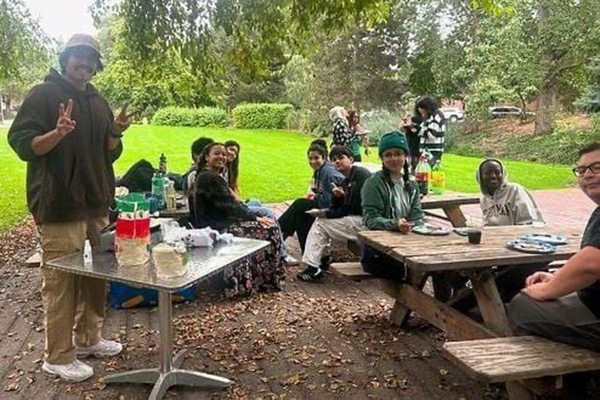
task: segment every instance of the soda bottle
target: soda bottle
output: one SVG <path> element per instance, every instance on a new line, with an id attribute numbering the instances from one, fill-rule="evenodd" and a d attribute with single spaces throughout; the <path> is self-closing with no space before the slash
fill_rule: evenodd
<path id="1" fill-rule="evenodd" d="M 435 194 L 443 194 L 445 190 L 446 182 L 446 174 L 442 164 L 441 160 L 437 160 L 432 169 L 432 192 Z"/>
<path id="2" fill-rule="evenodd" d="M 159 169 L 158 167 L 159 172 L 163 174 L 163 175 L 167 174 L 167 160 L 165 155 L 164 154 L 162 152 L 159 160 Z"/>
<path id="3" fill-rule="evenodd" d="M 162 210 L 165 209 L 165 180 L 160 172 L 155 172 L 152 178 L 152 195 L 157 198 L 158 206 L 158 210 Z"/>
<path id="4" fill-rule="evenodd" d="M 427 195 L 429 187 L 429 182 L 431 179 L 431 168 L 426 159 L 423 153 L 419 158 L 419 162 L 416 168 L 415 173 L 415 178 L 417 182 L 419 190 L 422 196 Z"/>

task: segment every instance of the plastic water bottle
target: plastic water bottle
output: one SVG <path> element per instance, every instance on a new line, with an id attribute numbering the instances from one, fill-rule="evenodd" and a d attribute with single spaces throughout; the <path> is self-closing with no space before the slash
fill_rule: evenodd
<path id="1" fill-rule="evenodd" d="M 165 209 L 165 180 L 160 172 L 158 172 L 153 174 L 152 181 L 152 194 L 157 198 L 158 204 L 158 210 L 162 210 Z"/>
<path id="2" fill-rule="evenodd" d="M 446 174 L 443 166 L 441 160 L 437 160 L 435 164 L 432 169 L 432 192 L 435 194 L 443 194 L 445 190 L 446 182 Z"/>
<path id="3" fill-rule="evenodd" d="M 418 186 L 420 192 L 422 196 L 428 195 L 429 186 L 429 182 L 431 179 L 431 168 L 426 159 L 424 155 L 420 155 L 419 162 L 416 168 L 415 172 L 415 176 Z"/>
<path id="4" fill-rule="evenodd" d="M 90 266 L 93 264 L 92 253 L 92 248 L 89 239 L 86 239 L 84 244 L 83 259 L 84 266 Z"/>

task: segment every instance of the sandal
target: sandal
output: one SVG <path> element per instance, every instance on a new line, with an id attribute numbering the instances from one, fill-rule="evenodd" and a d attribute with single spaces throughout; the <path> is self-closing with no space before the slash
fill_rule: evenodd
<path id="1" fill-rule="evenodd" d="M 307 266 L 307 268 L 301 272 L 298 273 L 297 276 L 298 279 L 306 282 L 314 281 L 319 279 L 323 277 L 323 272 L 320 268 L 316 268 L 311 266 Z"/>

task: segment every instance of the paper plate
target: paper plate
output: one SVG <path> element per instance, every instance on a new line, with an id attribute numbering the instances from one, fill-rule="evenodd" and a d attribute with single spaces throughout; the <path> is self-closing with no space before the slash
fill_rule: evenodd
<path id="1" fill-rule="evenodd" d="M 545 233 L 527 233 L 520 238 L 523 240 L 533 240 L 546 243 L 553 245 L 562 245 L 567 243 L 567 239 L 563 236 Z"/>
<path id="2" fill-rule="evenodd" d="M 538 241 L 534 240 L 526 240 L 518 239 L 520 240 L 509 241 L 507 244 L 507 248 L 518 251 L 528 253 L 545 254 L 552 253 L 556 250 L 555 246 L 548 243 Z"/>
<path id="3" fill-rule="evenodd" d="M 420 225 L 412 227 L 412 232 L 423 235 L 438 236 L 448 235 L 452 231 L 447 228 L 430 225 L 424 224 L 426 225 Z"/>

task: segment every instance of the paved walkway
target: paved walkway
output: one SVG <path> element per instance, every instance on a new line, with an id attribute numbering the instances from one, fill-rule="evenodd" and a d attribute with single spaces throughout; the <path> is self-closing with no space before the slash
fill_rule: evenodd
<path id="1" fill-rule="evenodd" d="M 531 192 L 546 222 L 559 225 L 576 226 L 585 226 L 586 222 L 596 206 L 579 188 L 571 188 L 573 189 L 553 190 L 540 190 Z M 471 205 L 462 207 L 464 213 L 475 218 L 481 218 L 481 211 L 479 205 Z"/>

